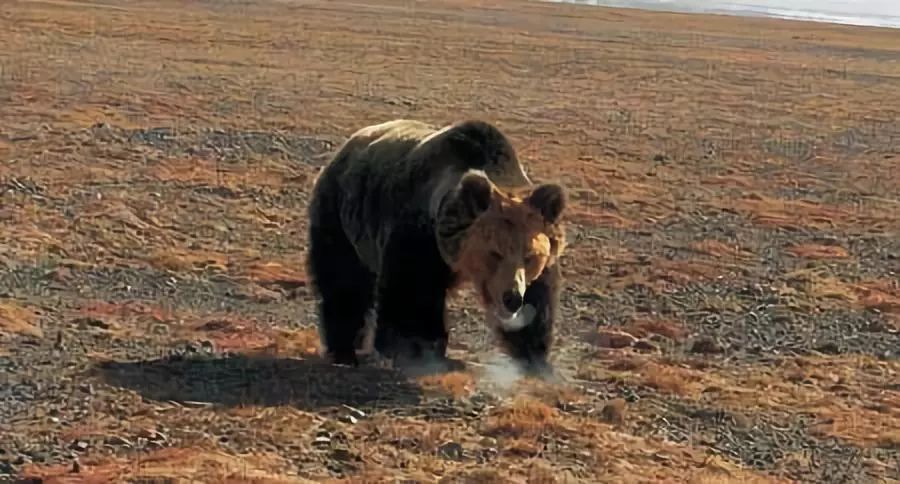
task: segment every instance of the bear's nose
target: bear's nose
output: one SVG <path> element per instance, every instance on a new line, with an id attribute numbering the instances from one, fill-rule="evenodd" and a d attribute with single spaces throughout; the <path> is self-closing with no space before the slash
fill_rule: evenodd
<path id="1" fill-rule="evenodd" d="M 523 299 L 522 295 L 517 291 L 513 290 L 509 290 L 503 293 L 502 300 L 503 304 L 509 312 L 514 313 L 519 310 L 522 305 Z"/>

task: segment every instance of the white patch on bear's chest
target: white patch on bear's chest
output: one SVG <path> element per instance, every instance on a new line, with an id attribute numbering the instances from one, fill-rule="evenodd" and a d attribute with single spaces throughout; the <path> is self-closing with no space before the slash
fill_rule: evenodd
<path id="1" fill-rule="evenodd" d="M 497 318 L 503 331 L 517 331 L 531 324 L 537 314 L 536 308 L 532 305 L 526 304 L 519 309 L 515 314 L 508 318 Z"/>

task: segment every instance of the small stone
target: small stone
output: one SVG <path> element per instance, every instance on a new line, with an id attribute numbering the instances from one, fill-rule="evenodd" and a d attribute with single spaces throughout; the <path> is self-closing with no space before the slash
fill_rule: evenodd
<path id="1" fill-rule="evenodd" d="M 837 344 L 833 342 L 829 342 L 819 346 L 814 349 L 820 353 L 831 354 L 839 354 L 840 350 Z"/>
<path id="2" fill-rule="evenodd" d="M 347 462 L 352 461 L 357 459 L 350 450 L 345 448 L 336 448 L 331 453 L 331 457 L 338 461 Z"/>
<path id="3" fill-rule="evenodd" d="M 749 418 L 742 414 L 732 414 L 731 417 L 734 424 L 737 428 L 744 429 L 750 429 L 753 425 Z"/>
<path id="4" fill-rule="evenodd" d="M 127 448 L 133 447 L 133 444 L 127 439 L 123 437 L 119 436 L 111 436 L 106 439 L 106 444 L 114 446 L 121 446 Z"/>
<path id="5" fill-rule="evenodd" d="M 438 449 L 438 455 L 445 459 L 458 461 L 462 460 L 463 454 L 463 448 L 461 444 L 452 441 L 442 444 Z"/>
<path id="6" fill-rule="evenodd" d="M 601 419 L 605 422 L 618 425 L 624 423 L 626 407 L 626 403 L 624 399 L 618 398 L 610 401 L 605 405 L 601 411 Z"/>
<path id="7" fill-rule="evenodd" d="M 190 408 L 206 408 L 212 406 L 212 403 L 208 402 L 195 401 L 185 400 L 185 401 L 178 402 L 185 407 Z"/>
<path id="8" fill-rule="evenodd" d="M 486 437 L 482 439 L 481 438 L 480 445 L 481 445 L 485 447 L 496 447 L 498 442 L 497 443 L 497 439 L 490 437 Z"/>
<path id="9" fill-rule="evenodd" d="M 704 354 L 716 354 L 721 353 L 725 350 L 718 343 L 711 338 L 704 337 L 695 341 L 692 346 L 690 351 L 693 353 Z"/>
<path id="10" fill-rule="evenodd" d="M 353 424 L 357 424 L 358 420 L 355 416 L 351 415 L 346 415 L 342 417 L 342 420 L 348 423 Z"/>
<path id="11" fill-rule="evenodd" d="M 361 410 L 347 405 L 343 405 L 343 407 L 349 411 L 351 415 L 355 416 L 357 418 L 365 418 L 366 414 Z"/>
<path id="12" fill-rule="evenodd" d="M 331 441 L 330 437 L 320 435 L 315 438 L 313 442 L 313 445 L 318 447 L 322 447 L 330 445 Z"/>
<path id="13" fill-rule="evenodd" d="M 605 329 L 602 329 L 597 332 L 596 339 L 596 345 L 607 348 L 625 348 L 633 345 L 638 340 L 634 336 L 628 333 L 621 331 Z"/>
<path id="14" fill-rule="evenodd" d="M 71 446 L 72 449 L 79 452 L 82 452 L 88 449 L 89 445 L 87 442 L 81 441 L 75 441 Z"/>
<path id="15" fill-rule="evenodd" d="M 110 329 L 111 325 L 99 319 L 95 318 L 87 317 L 74 319 L 72 323 L 76 325 L 80 328 L 78 329 L 96 328 L 105 330 Z"/>
<path id="16" fill-rule="evenodd" d="M 659 348 L 652 343 L 646 340 L 638 340 L 632 345 L 636 350 L 644 352 L 658 352 Z"/>
<path id="17" fill-rule="evenodd" d="M 138 433 L 138 437 L 146 439 L 150 442 L 157 443 L 169 441 L 166 435 L 156 430 L 150 429 L 143 429 Z"/>
<path id="18" fill-rule="evenodd" d="M 66 267 L 58 267 L 47 274 L 49 279 L 55 282 L 65 282 L 71 280 L 72 276 L 72 273 L 70 269 Z"/>

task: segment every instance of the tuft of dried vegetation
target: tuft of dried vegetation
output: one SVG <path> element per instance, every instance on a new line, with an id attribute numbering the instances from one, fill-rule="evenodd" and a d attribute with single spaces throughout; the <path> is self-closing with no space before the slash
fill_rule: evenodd
<path id="1" fill-rule="evenodd" d="M 8 337 L 14 335 L 24 335 L 39 338 L 43 338 L 43 331 L 37 324 L 37 316 L 34 311 L 29 308 L 23 306 L 15 301 L 5 300 L 0 300 L 0 333 Z"/>

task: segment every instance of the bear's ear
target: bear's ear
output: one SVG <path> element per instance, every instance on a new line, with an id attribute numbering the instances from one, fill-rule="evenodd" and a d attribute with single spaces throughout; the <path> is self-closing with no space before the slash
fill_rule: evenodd
<path id="1" fill-rule="evenodd" d="M 485 175 L 481 173 L 471 172 L 464 175 L 460 180 L 456 195 L 457 201 L 461 206 L 466 207 L 465 213 L 473 219 L 488 209 L 491 205 L 493 193 L 493 188 L 491 183 Z"/>
<path id="2" fill-rule="evenodd" d="M 566 196 L 563 188 L 557 184 L 542 184 L 533 190 L 526 200 L 528 204 L 540 212 L 547 223 L 556 223 L 559 219 L 566 206 Z"/>

